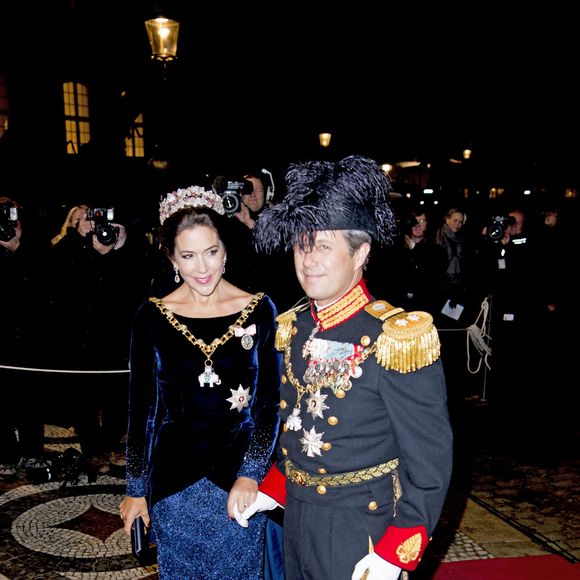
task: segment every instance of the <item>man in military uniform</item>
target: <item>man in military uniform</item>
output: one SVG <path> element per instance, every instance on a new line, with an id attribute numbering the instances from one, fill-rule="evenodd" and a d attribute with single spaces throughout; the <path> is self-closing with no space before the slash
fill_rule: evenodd
<path id="1" fill-rule="evenodd" d="M 287 580 L 397 579 L 402 569 L 415 570 L 439 517 L 450 480 L 452 457 L 452 436 L 447 413 L 445 383 L 439 353 L 438 336 L 430 315 L 424 312 L 405 312 L 369 295 L 363 277 L 373 239 L 382 244 L 391 240 L 396 228 L 388 197 L 391 183 L 374 161 L 354 155 L 339 162 L 311 162 L 291 167 L 287 175 L 288 192 L 283 202 L 266 211 L 258 221 L 254 233 L 257 246 L 271 251 L 281 246 L 293 247 L 296 274 L 309 299 L 308 303 L 279 315 L 276 347 L 284 353 L 280 414 L 283 425 L 279 458 L 261 484 L 257 500 L 236 518 L 241 525 L 248 525 L 247 519 L 257 512 L 284 506 L 284 560 Z"/>

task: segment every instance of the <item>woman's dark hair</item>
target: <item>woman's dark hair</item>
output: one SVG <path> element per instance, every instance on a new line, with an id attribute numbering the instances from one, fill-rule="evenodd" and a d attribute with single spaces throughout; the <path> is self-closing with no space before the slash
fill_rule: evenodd
<path id="1" fill-rule="evenodd" d="M 161 249 L 167 256 L 171 258 L 175 251 L 175 240 L 178 235 L 185 230 L 192 229 L 198 226 L 204 226 L 208 227 L 216 232 L 220 240 L 227 249 L 227 235 L 228 227 L 227 218 L 208 208 L 204 207 L 189 207 L 180 210 L 174 213 L 167 218 L 160 229 L 160 245 Z"/>

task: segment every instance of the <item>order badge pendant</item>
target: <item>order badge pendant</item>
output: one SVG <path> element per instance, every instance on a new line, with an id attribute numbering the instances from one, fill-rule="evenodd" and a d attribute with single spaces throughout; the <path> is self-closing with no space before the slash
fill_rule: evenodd
<path id="1" fill-rule="evenodd" d="M 241 338 L 241 343 L 243 348 L 247 350 L 250 350 L 253 346 L 253 337 L 247 334 L 244 334 Z"/>
<path id="2" fill-rule="evenodd" d="M 219 377 L 214 371 L 212 365 L 206 366 L 204 371 L 198 376 L 198 379 L 200 387 L 204 387 L 207 383 L 211 389 L 215 385 L 221 384 L 221 381 Z"/>
<path id="3" fill-rule="evenodd" d="M 302 420 L 300 416 L 301 409 L 299 405 L 293 408 L 292 414 L 287 417 L 286 424 L 287 429 L 293 431 L 299 431 L 302 427 Z"/>

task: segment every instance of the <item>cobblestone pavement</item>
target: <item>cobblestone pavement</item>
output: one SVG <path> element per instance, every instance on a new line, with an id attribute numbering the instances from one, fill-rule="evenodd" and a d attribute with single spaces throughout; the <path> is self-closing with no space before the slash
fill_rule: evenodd
<path id="1" fill-rule="evenodd" d="M 529 453 L 526 436 L 518 444 L 509 430 L 493 437 L 489 434 L 498 430 L 493 410 L 483 405 L 465 405 L 461 410 L 462 420 L 455 425 L 456 451 L 454 477 L 442 517 L 418 571 L 410 576 L 415 580 L 430 579 L 440 562 L 552 554 L 557 554 L 574 563 L 580 560 L 579 470 L 578 431 L 556 455 L 552 446 L 543 454 Z M 140 566 L 131 554 L 129 539 L 121 530 L 117 507 L 124 492 L 123 467 L 111 466 L 111 471 L 91 483 L 83 477 L 79 484 L 63 486 L 61 482 L 49 482 L 38 485 L 30 485 L 22 468 L 15 475 L 0 477 L 0 579 L 16 580 L 69 578 L 83 580 L 146 578 L 157 579 L 156 566 Z M 47 426 L 46 452 L 55 453 L 76 445 L 73 431 L 61 427 Z"/>
<path id="2" fill-rule="evenodd" d="M 416 576 L 422 580 L 430 578 L 440 562 L 453 562 L 463 560 L 556 554 L 573 563 L 580 563 L 580 431 L 577 425 L 565 431 L 565 437 L 560 430 L 548 439 L 544 434 L 532 438 L 528 428 L 521 421 L 507 420 L 490 405 L 471 402 L 459 405 L 452 414 L 456 445 L 453 480 L 441 519 Z"/>

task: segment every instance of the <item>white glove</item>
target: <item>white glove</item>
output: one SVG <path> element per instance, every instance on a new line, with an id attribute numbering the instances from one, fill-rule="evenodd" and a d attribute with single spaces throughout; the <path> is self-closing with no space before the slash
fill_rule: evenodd
<path id="1" fill-rule="evenodd" d="M 352 575 L 351 580 L 361 580 L 363 577 L 367 580 L 398 580 L 401 570 L 401 569 L 380 557 L 380 556 L 373 552 L 368 554 L 364 557 L 356 564 Z M 363 575 L 367 572 L 366 576 Z"/>
<path id="2" fill-rule="evenodd" d="M 281 505 L 273 499 L 262 492 L 258 490 L 257 498 L 251 505 L 246 508 L 242 514 L 239 513 L 235 504 L 233 510 L 234 516 L 237 522 L 243 527 L 248 527 L 248 519 L 256 513 L 259 512 L 272 510 Z"/>
<path id="3" fill-rule="evenodd" d="M 237 521 L 240 526 L 245 527 L 247 528 L 249 524 L 248 523 L 247 519 L 242 518 L 242 517 L 237 507 L 237 503 L 234 503 L 233 508 L 233 512 L 235 520 Z"/>

